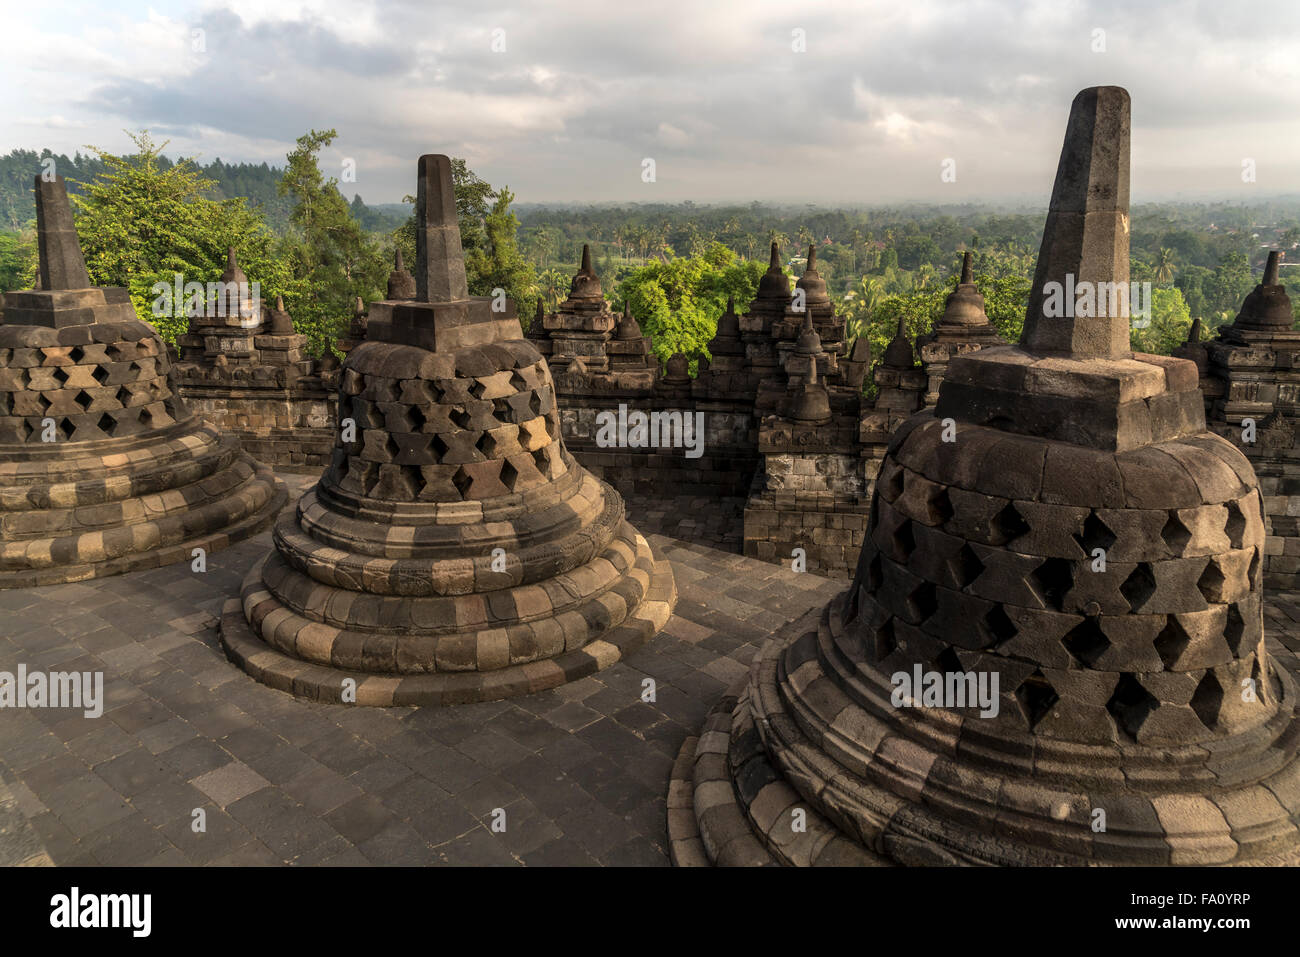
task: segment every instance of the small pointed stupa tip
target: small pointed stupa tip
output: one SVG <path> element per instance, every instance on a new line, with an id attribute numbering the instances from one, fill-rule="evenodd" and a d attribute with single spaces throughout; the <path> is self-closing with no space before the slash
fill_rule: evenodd
<path id="1" fill-rule="evenodd" d="M 815 244 L 810 244 L 808 252 L 806 271 L 811 272 L 815 271 L 816 267 L 816 249 Z"/>
<path id="2" fill-rule="evenodd" d="M 626 317 L 630 317 L 630 302 L 625 300 L 623 311 L 623 315 Z"/>
<path id="3" fill-rule="evenodd" d="M 1193 321 L 1189 335 L 1189 343 L 1200 343 L 1202 329 L 1199 315 Z"/>
<path id="4" fill-rule="evenodd" d="M 1269 252 L 1262 282 L 1264 286 L 1278 285 L 1280 252 L 1275 250 Z"/>
<path id="5" fill-rule="evenodd" d="M 284 303 L 282 296 L 277 295 L 276 300 L 275 307 L 276 311 L 281 312 L 285 311 Z"/>
<path id="6" fill-rule="evenodd" d="M 364 305 L 362 297 L 358 296 L 355 301 L 355 310 L 358 314 L 364 312 Z"/>
<path id="7" fill-rule="evenodd" d="M 537 318 L 542 318 L 544 314 L 543 309 L 543 303 L 541 297 L 537 301 L 535 314 Z"/>
<path id="8" fill-rule="evenodd" d="M 580 272 L 591 274 L 592 268 L 590 254 L 590 249 L 588 244 L 584 244 L 582 248 L 582 254 Z"/>
<path id="9" fill-rule="evenodd" d="M 237 267 L 235 247 L 233 246 L 228 246 L 227 255 L 227 269 L 234 269 Z"/>
<path id="10" fill-rule="evenodd" d="M 773 240 L 771 244 L 769 269 L 778 269 L 780 268 L 778 243 Z"/>
<path id="11" fill-rule="evenodd" d="M 907 338 L 906 321 L 905 315 L 900 314 L 897 327 L 896 338 L 905 339 Z"/>
<path id="12" fill-rule="evenodd" d="M 400 248 L 396 248 L 395 255 L 394 270 L 400 272 L 404 270 L 404 261 L 402 252 Z"/>
<path id="13" fill-rule="evenodd" d="M 972 283 L 972 253 L 969 251 L 965 251 L 963 257 L 961 277 L 960 281 L 963 285 Z"/>
<path id="14" fill-rule="evenodd" d="M 817 364 L 816 357 L 812 355 L 809 356 L 810 369 L 808 385 L 817 385 Z"/>
<path id="15" fill-rule="evenodd" d="M 734 313 L 734 296 L 730 295 L 728 297 L 726 311 L 728 313 Z"/>

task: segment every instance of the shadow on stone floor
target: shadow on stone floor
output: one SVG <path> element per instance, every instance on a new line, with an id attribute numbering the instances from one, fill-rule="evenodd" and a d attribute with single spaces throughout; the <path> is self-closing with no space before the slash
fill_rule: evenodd
<path id="1" fill-rule="evenodd" d="M 604 672 L 544 693 L 503 701 L 440 709 L 351 709 L 300 701 L 256 683 L 224 659 L 214 628 L 222 605 L 269 543 L 269 533 L 208 557 L 207 572 L 197 575 L 185 564 L 78 584 L 0 592 L 0 669 L 104 671 L 105 713 L 92 719 L 70 710 L 10 710 L 0 720 L 1 775 L 35 838 L 55 864 L 666 864 L 666 783 L 679 746 L 771 632 L 840 591 L 842 584 L 759 562 L 706 544 L 728 545 L 726 521 L 739 519 L 741 500 L 726 506 L 651 501 L 631 510 L 655 549 L 672 562 L 680 594 L 675 616 L 645 648 Z M 283 474 L 295 500 L 315 477 Z M 687 542 L 654 533 L 658 527 L 681 530 Z M 207 830 L 194 832 L 195 809 L 203 809 Z M 490 828 L 504 810 L 505 833 Z"/>

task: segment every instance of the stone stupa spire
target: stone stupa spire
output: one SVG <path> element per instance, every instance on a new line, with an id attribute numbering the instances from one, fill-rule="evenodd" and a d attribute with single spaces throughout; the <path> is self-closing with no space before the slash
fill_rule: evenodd
<path id="1" fill-rule="evenodd" d="M 1237 332 L 1272 332 L 1292 329 L 1295 319 L 1290 298 L 1279 280 L 1280 252 L 1272 249 L 1268 255 L 1264 271 L 1260 281 L 1246 297 L 1230 328 Z"/>
<path id="2" fill-rule="evenodd" d="M 1072 105 L 1020 346 L 955 356 L 950 362 L 936 406 L 937 414 L 976 424 L 998 423 L 998 428 L 1117 451 L 1204 431 L 1204 402 L 1191 366 L 1163 357 L 1134 357 L 1129 346 L 1129 94 L 1120 87 L 1098 87 L 1079 92 Z M 1100 315 L 1083 315 L 1090 290 Z M 1054 365 L 1062 360 L 1096 360 L 1089 368 L 1076 364 Z"/>
<path id="3" fill-rule="evenodd" d="M 416 298 L 416 281 L 414 276 L 405 268 L 402 251 L 400 247 L 395 250 L 394 267 L 390 273 L 387 282 L 386 298 L 393 301 L 402 300 L 412 300 Z"/>
<path id="4" fill-rule="evenodd" d="M 522 330 L 512 300 L 503 312 L 493 311 L 491 297 L 469 296 L 455 202 L 450 159 L 443 154 L 428 154 L 419 158 L 416 206 L 416 245 L 415 292 L 413 300 L 386 300 L 372 305 L 367 326 L 367 339 L 416 346 L 432 351 L 446 351 L 505 339 L 522 338 Z"/>
<path id="5" fill-rule="evenodd" d="M 290 336 L 294 334 L 292 319 L 285 308 L 282 296 L 277 296 L 268 324 L 270 334 L 276 336 Z"/>
<path id="6" fill-rule="evenodd" d="M 944 312 L 938 323 L 940 335 L 946 328 L 957 327 L 989 327 L 990 323 L 985 312 L 985 300 L 972 278 L 972 252 L 966 251 L 963 256 L 960 280 L 956 288 L 946 299 Z M 999 339 L 998 344 L 1005 344 Z"/>
<path id="7" fill-rule="evenodd" d="M 573 278 L 569 295 L 569 300 L 581 300 L 586 299 L 597 300 L 603 298 L 603 290 L 599 279 L 592 265 L 589 244 L 584 244 L 582 248 L 580 268 Z"/>
<path id="8" fill-rule="evenodd" d="M 824 307 L 829 306 L 829 297 L 825 280 L 821 277 L 816 267 L 816 244 L 810 244 L 808 248 L 807 262 L 804 273 L 796 283 L 796 288 L 804 290 L 805 300 L 805 308 L 810 313 L 815 310 L 820 313 Z"/>
<path id="9" fill-rule="evenodd" d="M 757 295 L 758 300 L 769 300 L 782 299 L 787 302 L 792 298 L 788 279 L 781 264 L 778 244 L 773 240 L 770 249 L 770 256 L 769 267 L 760 279 Z"/>
<path id="10" fill-rule="evenodd" d="M 985 311 L 985 300 L 973 280 L 972 253 L 967 250 L 963 255 L 960 278 L 956 288 L 947 297 L 943 314 L 932 330 L 918 339 L 917 348 L 927 381 L 927 390 L 923 399 L 925 407 L 933 407 L 937 402 L 940 387 L 947 374 L 948 364 L 954 356 L 1007 344 L 991 323 Z"/>
<path id="11" fill-rule="evenodd" d="M 421 157 L 418 166 L 416 209 L 416 301 L 432 303 L 463 301 L 469 298 L 460 237 L 450 160 L 447 156 L 430 154 Z"/>
<path id="12" fill-rule="evenodd" d="M 900 315 L 895 336 L 891 340 L 882 358 L 882 362 L 889 368 L 901 370 L 911 369 L 915 364 L 915 356 L 913 346 L 907 335 L 906 320 L 905 315 Z"/>
<path id="13" fill-rule="evenodd" d="M 91 283 L 75 227 L 63 177 L 57 176 L 50 180 L 37 176 L 35 187 L 40 288 L 49 291 L 69 290 L 91 288 Z"/>
<path id="14" fill-rule="evenodd" d="M 1039 354 L 1067 354 L 1082 358 L 1115 358 L 1129 355 L 1129 205 L 1130 97 L 1121 87 L 1095 87 L 1080 92 L 1072 103 L 1020 343 L 1027 352 Z M 1106 315 L 1083 315 L 1073 294 L 1087 282 L 1096 294 L 1101 283 L 1112 301 L 1111 291 L 1122 288 L 1124 294 L 1102 308 L 1099 295 L 1095 311 Z"/>
<path id="15" fill-rule="evenodd" d="M 619 340 L 630 340 L 642 338 L 642 331 L 637 321 L 631 312 L 629 302 L 625 300 L 623 312 L 615 329 L 615 338 Z"/>

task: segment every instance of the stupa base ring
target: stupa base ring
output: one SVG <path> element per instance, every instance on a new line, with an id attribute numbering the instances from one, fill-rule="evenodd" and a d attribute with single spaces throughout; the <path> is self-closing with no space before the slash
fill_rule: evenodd
<path id="1" fill-rule="evenodd" d="M 847 783 L 836 761 L 806 734 L 799 721 L 779 707 L 773 712 L 777 662 L 792 645 L 812 638 L 825 623 L 825 610 L 811 612 L 761 646 L 751 665 L 751 673 L 732 686 L 706 717 L 700 735 L 686 738 L 671 772 L 667 806 L 670 856 L 675 866 L 934 866 L 988 866 L 997 862 L 963 854 L 960 840 L 951 845 L 887 826 L 873 835 L 855 833 L 855 814 L 861 809 L 851 789 L 838 797 L 835 792 Z M 1131 860 L 1091 860 L 1061 853 L 1052 861 L 1050 853 L 989 834 L 985 838 L 999 849 L 1000 864 L 1118 866 L 1150 863 L 1138 856 Z M 1163 863 L 1241 866 L 1300 866 L 1300 848 L 1293 846 L 1239 860 L 1207 859 L 1190 847 L 1173 848 L 1174 858 Z M 871 787 L 872 797 L 887 804 L 893 800 L 908 818 L 924 805 Z M 771 726 L 763 736 L 755 725 L 755 713 Z M 816 804 L 805 799 L 800 791 L 818 795 Z M 832 820 L 819 804 L 823 804 L 841 820 Z M 766 702 L 752 700 L 756 687 Z"/>
<path id="2" fill-rule="evenodd" d="M 243 599 L 230 598 L 223 608 L 220 629 L 222 647 L 230 660 L 257 681 L 300 698 L 335 704 L 343 703 L 378 707 L 451 705 L 490 701 L 543 691 L 601 671 L 636 651 L 667 624 L 676 600 L 676 587 L 670 564 L 664 559 L 655 559 L 644 600 L 620 624 L 578 648 L 550 658 L 489 670 L 397 675 L 386 675 L 341 669 L 303 661 L 276 650 L 254 633 L 245 617 Z M 344 701 L 345 679 L 355 681 L 355 701 Z M 260 580 L 265 558 L 251 569 L 247 581 Z M 644 539 L 638 534 L 638 545 L 645 546 Z"/>
<path id="3" fill-rule="evenodd" d="M 289 500 L 287 489 L 266 466 L 249 460 L 253 473 L 234 493 L 190 509 L 136 524 L 86 532 L 59 540 L 59 547 L 67 551 L 67 543 L 72 542 L 71 552 L 79 556 L 104 555 L 100 560 L 74 561 L 0 571 L 0 589 L 33 587 L 81 582 L 134 571 L 141 571 L 192 560 L 194 549 L 201 548 L 209 555 L 266 531 Z M 112 534 L 128 533 L 129 539 L 124 548 L 107 548 L 103 532 Z M 209 530 L 187 535 L 187 525 Z M 125 554 L 105 555 L 113 550 L 125 550 Z"/>

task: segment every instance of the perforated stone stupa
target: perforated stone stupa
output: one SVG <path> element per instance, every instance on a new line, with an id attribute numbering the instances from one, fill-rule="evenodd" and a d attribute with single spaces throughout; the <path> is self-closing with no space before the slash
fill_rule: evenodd
<path id="1" fill-rule="evenodd" d="M 649 639 L 667 622 L 676 596 L 671 571 L 625 519 L 621 496 L 578 465 L 562 444 L 550 370 L 533 341 L 524 339 L 513 306 L 494 312 L 492 299 L 468 295 L 448 157 L 428 154 L 418 161 L 416 296 L 371 304 L 365 339 L 351 350 L 343 366 L 339 399 L 342 430 L 332 463 L 319 482 L 275 528 L 274 550 L 255 566 L 222 617 L 222 641 L 231 658 L 258 680 L 296 694 L 331 702 L 346 701 L 353 682 L 357 705 L 445 704 L 494 699 L 548 688 L 604 668 Z"/>
<path id="2" fill-rule="evenodd" d="M 956 289 L 947 298 L 944 312 L 932 331 L 918 340 L 917 346 L 928 383 L 924 401 L 927 406 L 933 406 L 937 401 L 939 388 L 945 376 L 950 358 L 983 348 L 1007 344 L 991 323 L 985 312 L 985 301 L 973 280 L 972 269 L 972 254 L 967 250 L 963 255 L 960 279 Z"/>
<path id="3" fill-rule="evenodd" d="M 1243 454 L 1205 428 L 1194 362 L 1130 353 L 1124 308 L 1100 316 L 1058 315 L 1048 305 L 1052 282 L 1128 283 L 1129 96 L 1118 87 L 1081 91 L 1072 107 L 1021 343 L 953 357 L 935 410 L 918 412 L 899 429 L 882 466 L 856 576 L 848 593 L 762 647 L 747 678 L 713 711 L 698 741 L 688 741 L 674 771 L 668 818 L 677 863 L 906 864 L 1223 864 L 1296 862 L 1300 792 L 1296 685 L 1265 650 L 1261 600 L 1262 514 L 1256 478 Z"/>
<path id="4" fill-rule="evenodd" d="M 284 503 L 287 494 L 270 472 L 243 452 L 238 441 L 192 415 L 175 390 L 167 352 L 154 330 L 138 319 L 125 288 L 92 287 L 79 244 L 64 182 L 35 178 L 40 289 L 5 293 L 0 331 L 0 587 L 20 587 L 82 580 L 190 559 L 195 548 L 213 551 L 260 531 Z"/>

